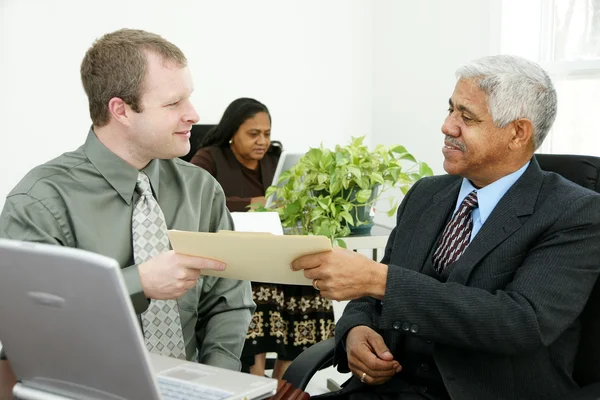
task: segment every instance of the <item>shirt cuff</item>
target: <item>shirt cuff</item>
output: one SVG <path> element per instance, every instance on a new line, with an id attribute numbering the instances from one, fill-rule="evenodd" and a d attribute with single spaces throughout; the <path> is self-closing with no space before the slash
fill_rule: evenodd
<path id="1" fill-rule="evenodd" d="M 230 356 L 217 351 L 212 352 L 203 356 L 203 358 L 199 360 L 200 363 L 213 366 L 227 369 L 235 371 L 241 371 L 241 362 L 237 359 Z"/>
<path id="2" fill-rule="evenodd" d="M 122 274 L 132 302 L 134 308 L 136 313 L 140 314 L 147 310 L 150 302 L 148 298 L 146 298 L 141 282 L 137 265 L 133 265 L 122 269 Z"/>

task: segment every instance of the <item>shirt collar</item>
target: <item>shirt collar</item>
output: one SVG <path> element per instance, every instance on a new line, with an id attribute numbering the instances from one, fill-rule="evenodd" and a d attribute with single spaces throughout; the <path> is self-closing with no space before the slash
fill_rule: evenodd
<path id="1" fill-rule="evenodd" d="M 91 127 L 83 148 L 84 152 L 89 160 L 104 178 L 119 194 L 128 205 L 131 204 L 136 184 L 139 171 L 131 165 L 107 148 L 97 137 Z M 155 195 L 158 199 L 159 177 L 159 160 L 153 159 L 146 167 L 142 169 L 148 176 Z"/>
<path id="2" fill-rule="evenodd" d="M 531 162 L 528 162 L 518 170 L 501 178 L 494 182 L 480 189 L 475 188 L 469 180 L 465 178 L 463 178 L 456 205 L 455 212 L 468 194 L 474 190 L 477 192 L 478 205 L 481 224 L 485 222 L 502 197 L 523 174 Z"/>

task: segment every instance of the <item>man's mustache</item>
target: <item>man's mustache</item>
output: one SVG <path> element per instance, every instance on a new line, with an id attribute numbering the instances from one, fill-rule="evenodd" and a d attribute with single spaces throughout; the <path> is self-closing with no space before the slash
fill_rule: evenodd
<path id="1" fill-rule="evenodd" d="M 466 151 L 466 147 L 461 143 L 455 139 L 449 136 L 446 136 L 445 141 L 446 144 L 449 144 L 459 148 L 462 152 Z"/>

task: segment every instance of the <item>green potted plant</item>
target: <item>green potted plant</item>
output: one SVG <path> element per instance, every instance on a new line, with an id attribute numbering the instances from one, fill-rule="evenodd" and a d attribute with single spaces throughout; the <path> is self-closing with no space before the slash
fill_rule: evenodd
<path id="1" fill-rule="evenodd" d="M 349 145 L 343 146 L 337 145 L 333 151 L 323 147 L 311 148 L 293 168 L 281 174 L 279 181 L 280 186 L 272 186 L 267 189 L 266 196 L 275 195 L 275 200 L 268 210 L 278 212 L 283 226 L 289 233 L 323 235 L 345 247 L 344 242 L 339 239 L 353 233 L 364 233 L 369 231 L 373 224 L 374 206 L 390 188 L 399 188 L 405 195 L 412 184 L 422 177 L 432 175 L 432 170 L 426 163 L 417 161 L 403 146 L 397 145 L 388 146 L 379 145 L 372 151 L 363 143 L 364 137 L 352 138 Z M 399 201 L 388 196 L 390 209 L 385 212 L 391 217 L 396 211 Z"/>

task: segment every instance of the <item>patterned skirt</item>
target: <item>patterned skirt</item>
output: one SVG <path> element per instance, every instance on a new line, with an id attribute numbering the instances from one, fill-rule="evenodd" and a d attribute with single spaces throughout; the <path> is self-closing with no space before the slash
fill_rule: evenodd
<path id="1" fill-rule="evenodd" d="M 287 285 L 252 282 L 253 299 L 257 306 L 249 327 L 242 355 L 242 364 L 246 367 L 254 364 L 254 355 L 269 352 L 277 353 L 278 359 L 291 361 L 311 345 L 334 336 L 335 325 L 332 302 L 320 296 L 320 292 L 315 290 L 312 286 Z"/>

